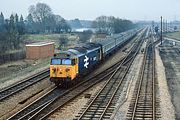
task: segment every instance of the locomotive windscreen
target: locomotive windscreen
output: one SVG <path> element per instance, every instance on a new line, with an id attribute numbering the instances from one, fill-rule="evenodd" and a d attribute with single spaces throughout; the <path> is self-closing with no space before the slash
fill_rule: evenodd
<path id="1" fill-rule="evenodd" d="M 51 65 L 71 65 L 72 64 L 72 60 L 70 59 L 62 59 L 56 58 L 52 58 L 51 61 Z"/>
<path id="2" fill-rule="evenodd" d="M 65 65 L 71 65 L 71 60 L 69 59 L 62 59 L 62 64 Z"/>
<path id="3" fill-rule="evenodd" d="M 51 59 L 51 65 L 60 65 L 61 63 L 61 59 L 58 59 L 54 58 L 56 59 Z"/>

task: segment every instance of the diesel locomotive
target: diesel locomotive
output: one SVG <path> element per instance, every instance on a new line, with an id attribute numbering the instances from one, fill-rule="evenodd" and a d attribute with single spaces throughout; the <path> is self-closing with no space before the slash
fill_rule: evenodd
<path id="1" fill-rule="evenodd" d="M 94 67 L 108 56 L 113 53 L 116 49 L 122 46 L 127 43 L 130 38 L 131 38 L 137 33 L 138 29 L 134 29 L 126 32 L 121 33 L 110 37 L 108 37 L 97 42 L 93 42 L 84 44 L 84 45 L 72 48 L 54 55 L 55 56 L 51 59 L 50 70 L 50 81 L 54 83 L 58 86 L 61 84 L 62 85 L 66 85 L 70 82 L 74 81 L 80 76 L 86 74 L 91 70 L 95 68 Z"/>

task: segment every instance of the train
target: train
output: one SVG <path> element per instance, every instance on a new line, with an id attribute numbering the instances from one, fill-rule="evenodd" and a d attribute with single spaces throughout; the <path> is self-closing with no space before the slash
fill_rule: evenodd
<path id="1" fill-rule="evenodd" d="M 61 51 L 60 53 L 54 54 L 55 55 L 51 58 L 50 67 L 50 81 L 54 83 L 55 83 L 56 86 L 64 85 L 66 86 L 70 83 L 77 80 L 79 77 L 89 73 L 89 71 L 94 69 L 96 65 L 100 63 L 105 60 L 106 60 L 107 57 L 114 53 L 117 49 L 121 47 L 128 42 L 131 38 L 135 36 L 139 29 L 133 29 L 116 35 L 115 35 L 93 42 L 86 43 L 83 45 L 68 49 L 67 51 Z"/>

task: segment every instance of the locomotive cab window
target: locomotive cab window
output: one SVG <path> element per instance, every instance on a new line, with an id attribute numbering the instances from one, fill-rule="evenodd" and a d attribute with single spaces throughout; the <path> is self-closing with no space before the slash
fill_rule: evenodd
<path id="1" fill-rule="evenodd" d="M 51 65 L 60 65 L 61 63 L 61 59 L 51 59 Z"/>
<path id="2" fill-rule="evenodd" d="M 65 65 L 71 65 L 72 63 L 73 62 L 69 59 L 62 59 L 62 64 Z"/>

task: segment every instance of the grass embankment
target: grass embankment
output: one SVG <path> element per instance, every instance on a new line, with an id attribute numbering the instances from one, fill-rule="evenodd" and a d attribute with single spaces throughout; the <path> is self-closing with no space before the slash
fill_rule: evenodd
<path id="1" fill-rule="evenodd" d="M 0 66 L 0 83 L 3 83 L 9 80 L 16 79 L 14 78 L 18 79 L 19 77 L 19 79 L 24 76 L 24 77 L 27 76 L 31 75 L 31 72 L 35 73 L 41 71 L 41 69 L 44 69 L 49 67 L 50 59 L 51 58 L 45 58 L 47 59 L 37 60 L 22 60 L 14 62 L 8 63 L 5 64 Z"/>
<path id="2" fill-rule="evenodd" d="M 166 36 L 170 38 L 177 39 L 175 40 L 180 40 L 180 32 L 175 32 L 171 33 L 167 33 Z"/>

